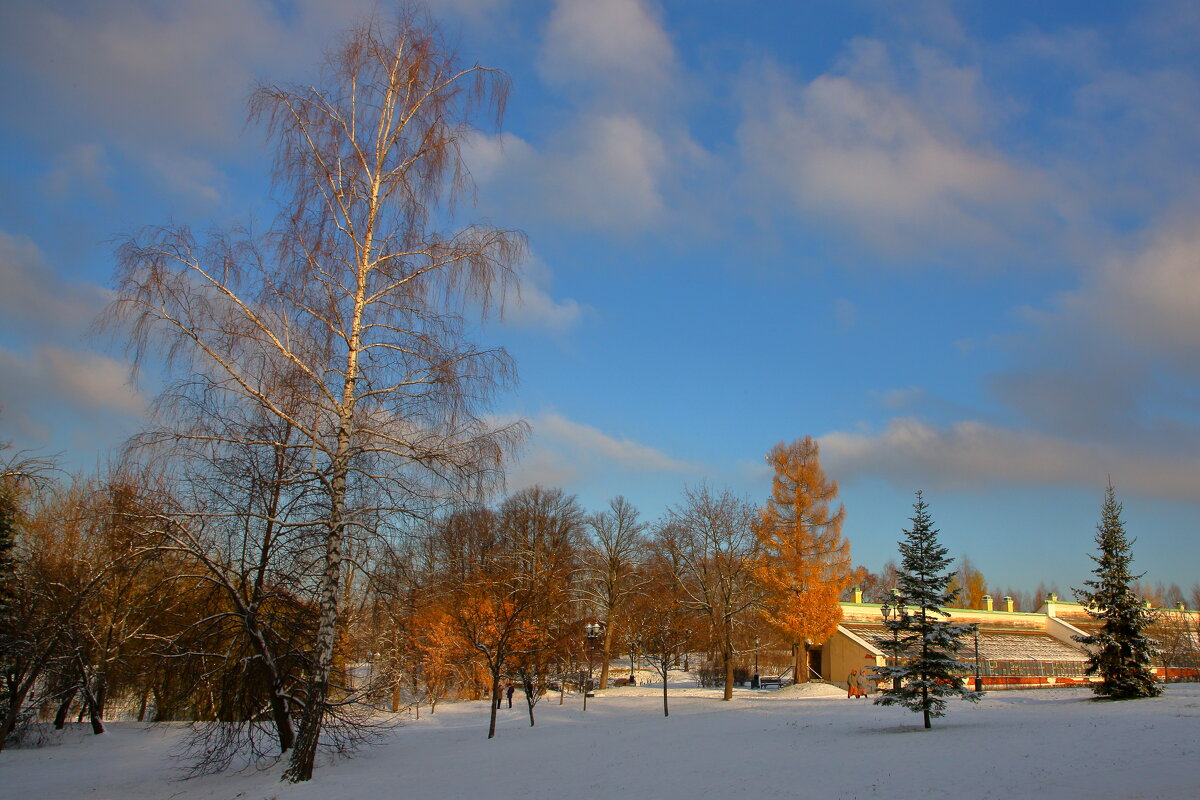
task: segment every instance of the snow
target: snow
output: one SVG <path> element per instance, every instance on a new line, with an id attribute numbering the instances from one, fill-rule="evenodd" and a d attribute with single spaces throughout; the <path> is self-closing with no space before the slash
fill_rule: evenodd
<path id="1" fill-rule="evenodd" d="M 721 702 L 719 689 L 671 688 L 670 718 L 661 716 L 661 687 L 641 686 L 599 691 L 583 713 L 578 695 L 560 707 L 551 693 L 536 706 L 537 727 L 530 728 L 523 703 L 501 711 L 497 739 L 486 741 L 487 705 L 482 702 L 446 703 L 392 731 L 385 742 L 350 759 L 322 761 L 312 782 L 295 786 L 278 781 L 283 767 L 181 780 L 168 751 L 182 733 L 181 727 L 112 723 L 105 736 L 91 736 L 86 725 L 66 733 L 58 745 L 0 752 L 0 797 L 127 800 L 221 798 L 297 800 L 412 798 L 530 798 L 534 800 L 610 800 L 615 797 L 720 800 L 731 798 L 1025 798 L 1200 798 L 1200 684 L 1172 684 L 1159 699 L 1097 703 L 1086 689 L 991 692 L 977 705 L 951 701 L 949 714 L 924 731 L 919 714 L 846 698 L 844 690 L 815 683 L 776 690 L 737 689 L 733 701 Z"/>

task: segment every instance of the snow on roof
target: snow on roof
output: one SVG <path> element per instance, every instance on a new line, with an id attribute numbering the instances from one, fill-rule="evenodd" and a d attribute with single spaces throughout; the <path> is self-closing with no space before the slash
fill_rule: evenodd
<path id="1" fill-rule="evenodd" d="M 980 630 L 979 641 L 980 660 L 989 661 L 1059 661 L 1082 662 L 1087 660 L 1087 653 L 1080 647 L 1075 647 L 1043 633 L 1031 632 L 1000 632 L 984 628 Z M 886 654 L 891 646 L 892 634 L 881 625 L 842 625 L 852 633 L 872 643 Z M 973 649 L 973 640 L 968 646 Z"/>

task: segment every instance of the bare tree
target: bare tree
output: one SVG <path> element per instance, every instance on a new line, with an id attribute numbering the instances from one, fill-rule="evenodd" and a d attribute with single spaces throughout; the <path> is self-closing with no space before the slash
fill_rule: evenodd
<path id="1" fill-rule="evenodd" d="M 663 710 L 665 716 L 669 716 L 668 685 L 670 672 L 695 641 L 694 626 L 678 583 L 666 560 L 659 558 L 652 561 L 642 575 L 642 590 L 630 599 L 629 622 L 630 637 L 645 661 L 653 667 L 662 682 Z"/>
<path id="2" fill-rule="evenodd" d="M 291 424 L 253 403 L 219 403 L 233 398 L 200 390 L 208 384 L 197 381 L 159 399 L 181 426 L 140 436 L 137 451 L 169 465 L 154 473 L 158 496 L 170 499 L 148 520 L 144 548 L 160 557 L 171 557 L 181 566 L 165 579 L 172 591 L 193 594 L 198 607 L 158 631 L 164 657 L 177 663 L 205 654 L 195 666 L 195 680 L 223 687 L 213 723 L 230 728 L 221 732 L 195 730 L 196 770 L 221 770 L 242 754 L 252 761 L 272 754 L 260 740 L 268 732 L 280 754 L 290 751 L 296 738 L 293 717 L 303 691 L 301 675 L 309 661 L 304 654 L 311 626 L 297 620 L 296 610 L 317 605 L 309 576 L 321 550 L 317 484 L 310 473 L 307 442 Z M 295 410 L 300 401 L 272 390 L 282 405 Z"/>
<path id="3" fill-rule="evenodd" d="M 430 589 L 418 574 L 411 548 L 389 548 L 377 559 L 369 573 L 370 615 L 354 634 L 358 637 L 366 637 L 373 679 L 378 683 L 378 690 L 390 693 L 390 711 L 397 712 L 401 709 L 403 692 L 407 684 L 419 719 L 419 705 L 423 691 L 424 654 L 418 642 L 418 620 L 422 610 L 422 598 L 428 599 Z"/>
<path id="4" fill-rule="evenodd" d="M 503 678 L 518 655 L 537 634 L 531 619 L 539 599 L 536 586 L 527 581 L 517 568 L 517 555 L 501 535 L 496 513 L 485 508 L 459 510 L 435 526 L 436 549 L 443 560 L 439 566 L 436 591 L 455 637 L 461 644 L 464 658 L 481 661 L 488 677 L 489 713 L 488 739 L 495 737 L 497 709 L 500 701 Z"/>
<path id="5" fill-rule="evenodd" d="M 7 701 L 0 729 L 0 749 L 29 707 L 57 699 L 63 690 L 81 689 L 95 733 L 103 733 L 104 671 L 118 661 L 120 646 L 129 640 L 124 626 L 127 582 L 119 573 L 137 554 L 131 542 L 115 533 L 96 510 L 94 488 L 84 480 L 45 492 L 31 508 L 25 508 L 14 547 L 14 566 L 6 587 L 13 597 L 11 627 L 5 638 L 4 694 Z"/>
<path id="6" fill-rule="evenodd" d="M 1164 681 L 1170 683 L 1173 677 L 1177 681 L 1189 676 L 1195 679 L 1200 663 L 1200 643 L 1194 614 L 1179 608 L 1162 608 L 1153 610 L 1153 622 L 1150 628 L 1150 633 L 1158 658 L 1164 669 Z"/>
<path id="7" fill-rule="evenodd" d="M 153 645 L 148 634 L 153 618 L 171 613 L 177 598 L 162 591 L 160 564 L 138 547 L 151 501 L 134 472 L 113 467 L 107 477 L 83 483 L 76 523 L 78 535 L 64 544 L 74 558 L 94 566 L 108 564 L 104 576 L 72 619 L 67 622 L 66 641 L 71 652 L 65 660 L 79 680 L 76 685 L 83 698 L 95 732 L 102 733 L 104 714 L 111 698 L 129 696 L 153 657 Z"/>
<path id="8" fill-rule="evenodd" d="M 682 503 L 670 509 L 658 533 L 659 547 L 667 552 L 686 604 L 691 609 L 702 614 L 708 625 L 712 645 L 719 651 L 724 675 L 724 700 L 732 699 L 736 645 L 742 615 L 759 600 L 751 568 L 757 540 L 753 531 L 758 511 L 753 505 L 728 491 L 714 492 L 705 485 L 697 489 L 687 489 Z"/>
<path id="9" fill-rule="evenodd" d="M 1034 596 L 1027 591 L 1020 589 L 1016 589 L 1011 586 L 1007 586 L 1003 589 L 996 589 L 994 596 L 999 598 L 1001 603 L 1005 602 L 1005 598 L 1011 598 L 1013 602 L 1013 609 L 1018 612 L 1035 610 L 1040 603 L 1040 600 L 1035 600 Z M 999 608 L 1005 608 L 1001 605 L 998 605 Z"/>
<path id="10" fill-rule="evenodd" d="M 303 439 L 313 480 L 321 486 L 322 510 L 314 518 L 323 532 L 318 628 L 300 725 L 286 779 L 309 780 L 324 719 L 329 710 L 330 677 L 343 595 L 343 554 L 346 535 L 383 511 L 428 516 L 449 494 L 483 490 L 496 481 L 505 455 L 524 435 L 523 425 L 495 427 L 481 416 L 490 394 L 512 376 L 505 352 L 476 348 L 464 338 L 463 312 L 487 308 L 494 289 L 502 288 L 525 249 L 522 236 L 477 224 L 439 234 L 468 180 L 459 145 L 481 111 L 501 117 L 507 90 L 506 76 L 483 67 L 461 65 L 426 15 L 408 8 L 393 25 L 371 19 L 352 31 L 328 58 L 323 78 L 312 85 L 260 88 L 251 99 L 251 120 L 264 123 L 276 148 L 275 177 L 286 203 L 269 237 L 261 243 L 248 234 L 221 235 L 202 246 L 186 228 L 152 229 L 119 247 L 118 296 L 110 317 L 126 325 L 136 364 L 166 341 L 166 354 L 187 380 L 260 407 Z M 283 383 L 305 402 L 294 409 L 271 389 Z M 259 380 L 265 371 L 288 381 Z"/>
<path id="11" fill-rule="evenodd" d="M 560 654 L 579 633 L 572 609 L 574 579 L 578 571 L 580 540 L 583 528 L 584 514 L 575 497 L 559 489 L 535 486 L 517 492 L 502 503 L 498 516 L 501 536 L 510 554 L 506 561 L 513 589 L 520 596 L 530 598 L 524 634 L 513 651 L 513 661 L 523 683 L 531 726 L 535 724 L 534 707 Z"/>
<path id="12" fill-rule="evenodd" d="M 639 590 L 637 566 L 646 549 L 645 531 L 647 526 L 639 520 L 639 511 L 623 497 L 619 496 L 610 501 L 608 510 L 590 516 L 587 521 L 590 534 L 583 547 L 583 594 L 594 607 L 598 616 L 605 621 L 599 689 L 607 686 L 615 634 L 623 621 L 622 617 L 628 600 Z"/>

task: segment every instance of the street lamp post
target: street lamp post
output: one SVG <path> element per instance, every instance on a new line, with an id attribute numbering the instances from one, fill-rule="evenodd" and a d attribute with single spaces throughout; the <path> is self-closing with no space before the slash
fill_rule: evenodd
<path id="1" fill-rule="evenodd" d="M 974 691 L 978 692 L 982 692 L 982 683 L 980 671 L 979 638 L 979 628 L 977 623 L 974 627 L 975 670 L 974 687 Z"/>
<path id="2" fill-rule="evenodd" d="M 896 626 L 890 626 L 893 634 L 893 667 L 898 669 L 899 661 L 898 627 L 902 618 L 905 614 L 905 608 L 900 598 L 898 590 L 893 588 L 890 601 L 882 605 L 881 610 L 886 625 L 894 617 L 896 621 Z M 901 678 L 897 671 L 893 676 L 893 690 L 899 692 L 901 687 Z"/>
<path id="3" fill-rule="evenodd" d="M 593 659 L 598 640 L 601 634 L 601 627 L 599 623 L 590 622 L 585 625 L 585 653 L 587 661 L 586 671 L 583 676 L 581 681 L 583 693 L 583 710 L 587 711 L 587 701 L 592 689 Z"/>

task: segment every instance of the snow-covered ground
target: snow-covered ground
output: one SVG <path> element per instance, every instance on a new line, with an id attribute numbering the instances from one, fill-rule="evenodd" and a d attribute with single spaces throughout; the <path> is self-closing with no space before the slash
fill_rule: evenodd
<path id="1" fill-rule="evenodd" d="M 446 703 L 393 731 L 385 743 L 335 763 L 323 762 L 310 784 L 280 783 L 281 764 L 264 770 L 179 781 L 168 751 L 182 733 L 178 727 L 114 723 L 106 735 L 93 737 L 82 728 L 67 734 L 60 745 L 0 752 L 0 797 L 30 800 L 205 798 L 351 800 L 359 798 L 609 800 L 772 798 L 889 798 L 1017 799 L 1200 798 L 1200 684 L 1174 684 L 1161 698 L 1118 703 L 1093 701 L 1086 689 L 989 693 L 980 704 L 951 703 L 950 714 L 925 731 L 917 714 L 848 699 L 832 686 L 804 686 L 775 691 L 738 690 L 732 702 L 720 702 L 718 690 L 672 688 L 670 718 L 662 717 L 660 689 L 642 686 L 599 692 L 582 712 L 581 698 L 548 696 L 536 708 L 537 727 L 531 728 L 522 705 L 501 711 L 497 739 L 486 741 L 487 705 L 481 702 Z"/>

